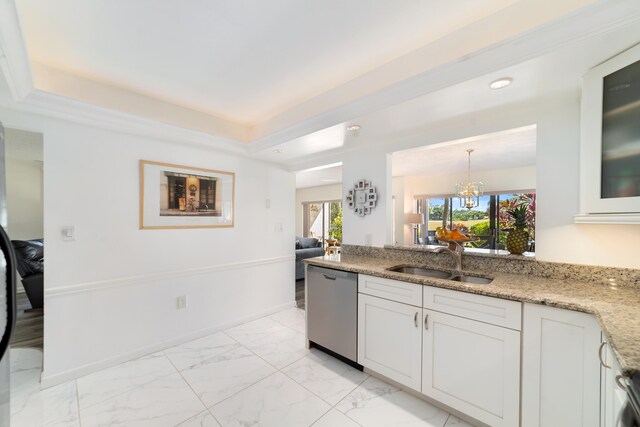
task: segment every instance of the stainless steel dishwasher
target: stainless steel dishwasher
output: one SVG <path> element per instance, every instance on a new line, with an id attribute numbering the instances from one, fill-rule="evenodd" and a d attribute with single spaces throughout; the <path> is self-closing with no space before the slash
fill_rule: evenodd
<path id="1" fill-rule="evenodd" d="M 344 358 L 352 364 L 361 368 L 357 363 L 357 274 L 309 265 L 307 269 L 307 300 L 306 304 L 307 316 L 307 327 L 308 339 L 312 345 Z"/>

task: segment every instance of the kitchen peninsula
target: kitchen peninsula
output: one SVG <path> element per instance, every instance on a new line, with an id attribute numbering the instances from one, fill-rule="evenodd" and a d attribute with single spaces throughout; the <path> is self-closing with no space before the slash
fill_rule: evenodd
<path id="1" fill-rule="evenodd" d="M 497 251 L 465 251 L 462 257 L 462 272 L 456 272 L 454 258 L 445 253 L 434 253 L 438 247 L 388 245 L 383 248 L 343 245 L 341 256 L 328 256 L 306 260 L 309 265 L 358 274 L 357 362 L 369 371 L 487 425 L 544 425 L 544 419 L 554 419 L 557 425 L 607 426 L 615 423 L 614 415 L 624 403 L 625 394 L 616 384 L 623 386 L 627 378 L 640 369 L 640 270 L 576 265 L 536 261 L 533 256 L 517 256 Z M 404 267 L 423 267 L 451 274 L 467 274 L 488 279 L 489 284 L 474 284 L 395 271 Z M 306 302 L 312 310 L 314 301 Z"/>

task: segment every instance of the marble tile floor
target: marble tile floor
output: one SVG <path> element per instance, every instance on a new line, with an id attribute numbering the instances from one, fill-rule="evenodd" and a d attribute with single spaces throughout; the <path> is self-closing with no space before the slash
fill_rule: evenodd
<path id="1" fill-rule="evenodd" d="M 38 349 L 18 348 L 11 350 L 11 427 L 63 426 L 69 427 L 118 426 L 134 427 L 145 426 L 215 427 L 220 426 L 301 426 L 332 427 L 384 426 L 469 427 L 466 423 L 447 413 L 394 387 L 355 369 L 315 349 L 307 350 L 304 344 L 304 310 L 293 308 L 233 328 L 106 369 L 48 389 L 40 390 L 39 379 L 42 363 L 42 353 Z"/>

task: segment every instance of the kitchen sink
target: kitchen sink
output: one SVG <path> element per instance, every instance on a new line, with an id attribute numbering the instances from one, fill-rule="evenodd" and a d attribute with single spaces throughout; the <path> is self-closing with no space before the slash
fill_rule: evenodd
<path id="1" fill-rule="evenodd" d="M 396 266 L 386 269 L 389 271 L 397 272 L 407 274 L 416 275 L 448 280 L 477 285 L 486 285 L 491 283 L 493 279 L 477 276 L 454 273 L 452 273 L 440 270 L 421 267 L 405 266 Z"/>
<path id="2" fill-rule="evenodd" d="M 390 271 L 398 272 L 408 274 L 425 276 L 434 278 L 447 279 L 452 276 L 450 272 L 433 269 L 419 267 L 403 266 L 397 266 L 387 269 Z"/>
<path id="3" fill-rule="evenodd" d="M 467 283 L 472 284 L 483 285 L 490 284 L 493 279 L 483 277 L 467 275 L 455 275 L 448 278 L 450 280 Z"/>

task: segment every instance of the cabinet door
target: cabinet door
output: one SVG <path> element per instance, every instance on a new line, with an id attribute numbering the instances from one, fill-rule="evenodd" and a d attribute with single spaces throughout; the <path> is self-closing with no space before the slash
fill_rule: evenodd
<path id="1" fill-rule="evenodd" d="M 492 426 L 517 426 L 519 422 L 520 332 L 505 328 L 434 311 L 424 310 L 423 367 L 422 393 Z"/>
<path id="2" fill-rule="evenodd" d="M 358 363 L 389 378 L 418 391 L 421 385 L 421 347 L 422 335 L 421 328 L 422 308 L 383 299 L 363 294 L 358 294 Z"/>
<path id="3" fill-rule="evenodd" d="M 594 316 L 583 313 L 533 304 L 525 304 L 523 316 L 522 410 L 522 427 L 553 427 L 557 426 L 570 427 L 598 427 L 600 420 L 600 363 L 598 357 L 598 351 L 600 343 L 600 328 Z"/>

